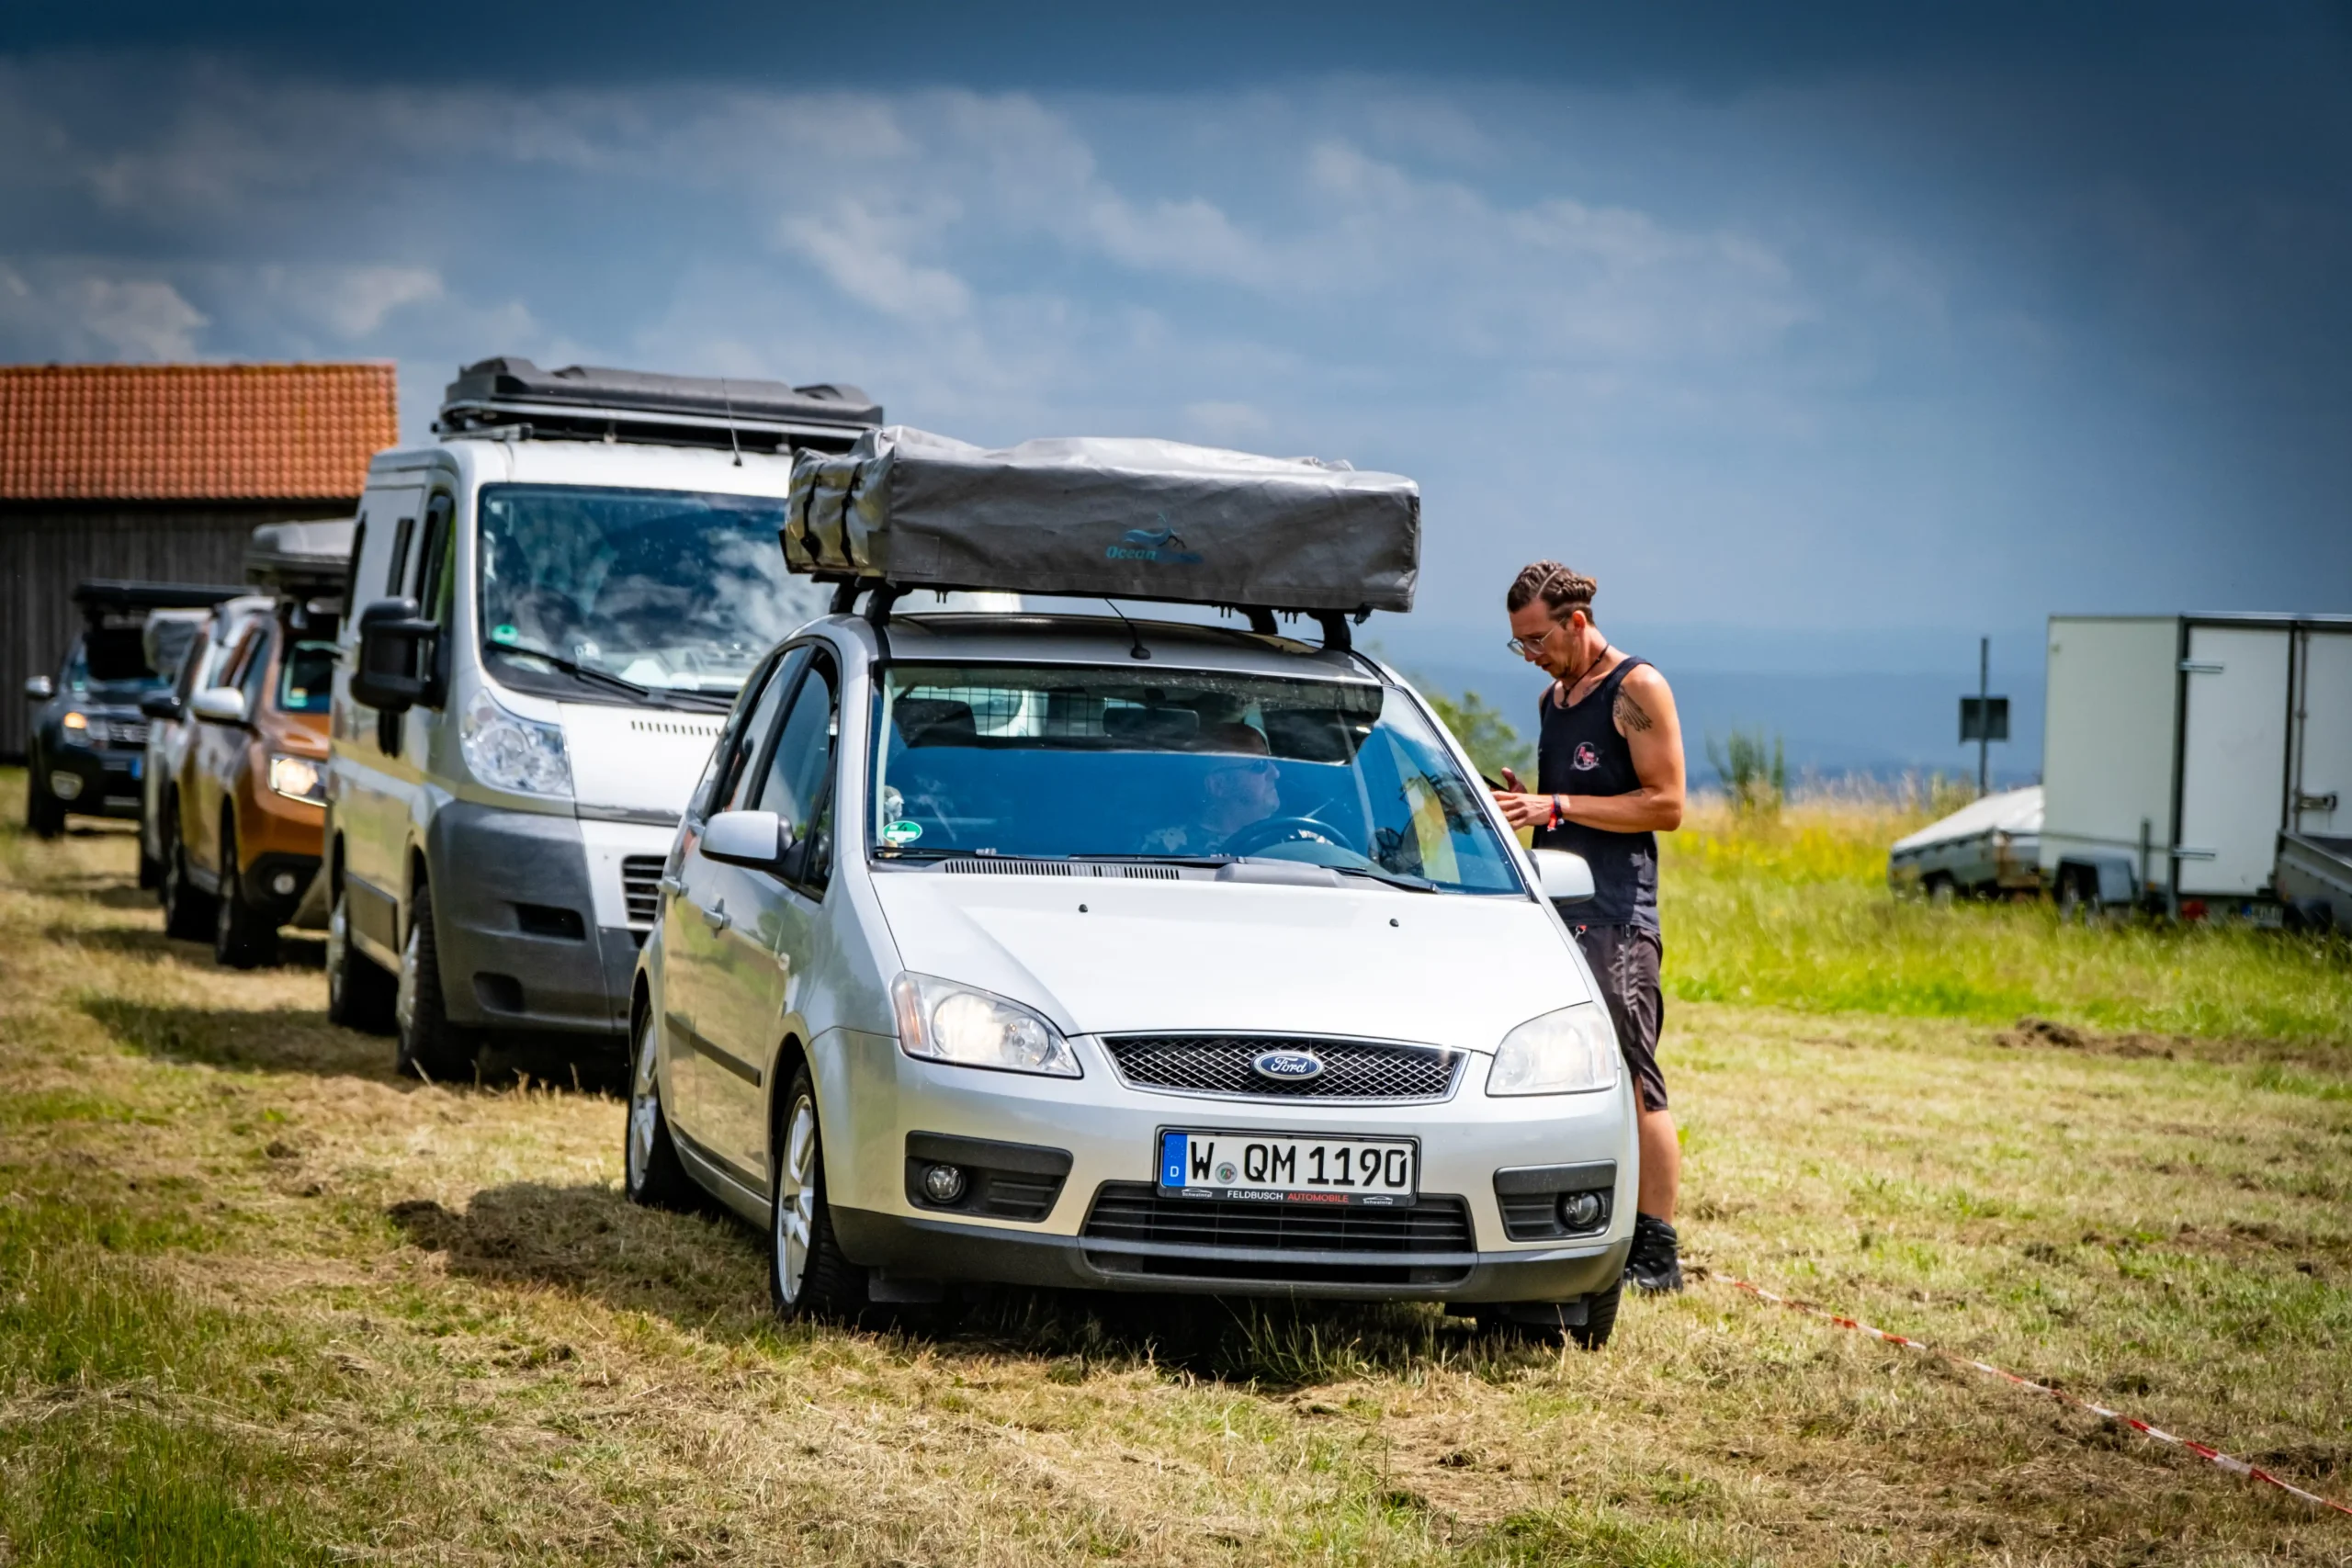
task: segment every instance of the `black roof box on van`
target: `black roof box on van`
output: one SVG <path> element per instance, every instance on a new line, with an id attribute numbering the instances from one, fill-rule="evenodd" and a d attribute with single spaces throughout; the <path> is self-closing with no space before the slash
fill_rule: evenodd
<path id="1" fill-rule="evenodd" d="M 436 429 L 445 434 L 505 429 L 532 438 L 620 440 L 779 451 L 808 446 L 840 450 L 882 420 L 883 410 L 862 389 L 839 382 L 793 386 L 772 380 L 684 377 L 634 370 L 577 366 L 545 371 L 527 359 L 503 355 L 467 366 L 447 388 Z"/>

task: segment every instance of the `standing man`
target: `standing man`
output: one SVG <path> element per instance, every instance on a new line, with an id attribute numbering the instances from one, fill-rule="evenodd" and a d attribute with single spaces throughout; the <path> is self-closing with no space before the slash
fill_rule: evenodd
<path id="1" fill-rule="evenodd" d="M 1674 700 L 1665 678 L 1647 661 L 1615 649 L 1591 621 L 1596 581 L 1550 560 L 1522 569 L 1505 596 L 1514 650 L 1555 677 L 1541 704 L 1537 792 L 1526 793 L 1510 769 L 1495 799 L 1514 827 L 1533 827 L 1537 846 L 1578 852 L 1591 867 L 1596 897 L 1589 904 L 1561 910 L 1599 983 L 1638 1095 L 1640 1165 L 1636 1218 L 1625 1280 L 1645 1293 L 1683 1289 L 1673 1219 L 1679 1186 L 1679 1146 L 1656 1051 L 1662 1023 L 1657 832 L 1679 828 L 1685 804 L 1685 763 Z"/>

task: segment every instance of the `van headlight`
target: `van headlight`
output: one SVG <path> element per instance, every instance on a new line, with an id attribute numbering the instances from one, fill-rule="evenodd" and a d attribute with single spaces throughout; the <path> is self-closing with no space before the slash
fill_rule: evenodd
<path id="1" fill-rule="evenodd" d="M 929 976 L 903 972 L 892 985 L 901 1050 L 914 1057 L 1001 1070 L 1070 1077 L 1081 1077 L 1081 1068 L 1068 1042 L 1054 1026 L 1033 1010 L 992 993 Z"/>
<path id="2" fill-rule="evenodd" d="M 522 717 L 499 704 L 486 690 L 477 689 L 459 718 L 460 749 L 469 770 L 477 780 L 496 788 L 550 796 L 571 796 L 573 785 L 561 728 Z"/>
<path id="3" fill-rule="evenodd" d="M 1590 1091 L 1612 1088 L 1617 1082 L 1621 1053 L 1605 1009 L 1589 1001 L 1554 1011 L 1521 1023 L 1508 1033 L 1494 1055 L 1487 1087 L 1488 1096 L 1520 1096 Z"/>
<path id="4" fill-rule="evenodd" d="M 279 753 L 269 756 L 267 773 L 269 788 L 280 795 L 311 804 L 323 804 L 325 799 L 323 770 L 316 761 L 296 755 Z"/>

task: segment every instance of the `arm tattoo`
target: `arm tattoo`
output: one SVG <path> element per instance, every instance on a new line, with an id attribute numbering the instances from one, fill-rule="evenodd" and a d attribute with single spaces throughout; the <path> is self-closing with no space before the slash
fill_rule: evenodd
<path id="1" fill-rule="evenodd" d="M 1653 721 L 1631 694 L 1621 687 L 1616 696 L 1613 708 L 1613 716 L 1622 732 L 1629 734 L 1647 731 L 1653 728 Z"/>

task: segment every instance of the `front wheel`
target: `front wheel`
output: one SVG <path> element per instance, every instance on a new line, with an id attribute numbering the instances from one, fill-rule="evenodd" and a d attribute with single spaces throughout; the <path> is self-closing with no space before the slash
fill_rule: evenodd
<path id="1" fill-rule="evenodd" d="M 65 822 L 65 807 L 48 789 L 43 783 L 43 769 L 38 756 L 29 761 L 28 774 L 26 824 L 28 832 L 39 839 L 55 839 L 63 833 Z"/>
<path id="2" fill-rule="evenodd" d="M 871 1309 L 867 1271 L 849 1260 L 840 1248 L 825 1198 L 821 1138 L 812 1077 L 805 1063 L 797 1068 L 786 1093 L 772 1155 L 771 1292 L 773 1308 L 780 1317 L 860 1322 Z"/>
<path id="3" fill-rule="evenodd" d="M 395 977 L 354 947 L 349 938 L 348 893 L 339 886 L 334 896 L 327 933 L 325 964 L 329 990 L 328 1015 L 331 1023 L 367 1033 L 382 1035 L 394 1029 Z"/>
<path id="4" fill-rule="evenodd" d="M 1564 1337 L 1582 1350 L 1594 1351 L 1605 1347 L 1612 1334 L 1623 1290 L 1622 1276 L 1603 1290 L 1584 1298 L 1583 1322 L 1569 1322 L 1561 1303 L 1537 1302 L 1507 1303 L 1481 1310 L 1478 1316 L 1481 1326 L 1532 1342 L 1555 1345 Z"/>
<path id="5" fill-rule="evenodd" d="M 166 936 L 197 942 L 212 937 L 216 913 L 211 897 L 192 883 L 186 843 L 177 830 L 176 813 L 166 822 L 162 901 Z"/>
<path id="6" fill-rule="evenodd" d="M 662 1103 L 656 1021 L 650 1007 L 639 1022 L 634 1059 L 630 1103 L 625 1139 L 625 1184 L 629 1200 L 643 1206 L 683 1212 L 695 1206 L 698 1195 L 679 1159 Z"/>
<path id="7" fill-rule="evenodd" d="M 245 969 L 276 962 L 278 939 L 275 923 L 247 903 L 233 831 L 224 822 L 221 839 L 222 855 L 220 893 L 217 897 L 213 946 L 216 961 L 224 966 Z"/>
<path id="8" fill-rule="evenodd" d="M 447 1083 L 471 1076 L 479 1044 L 470 1032 L 452 1023 L 447 1016 L 429 884 L 420 880 L 412 901 L 408 936 L 403 945 L 394 1008 L 397 1034 L 396 1069 L 402 1074 Z"/>

